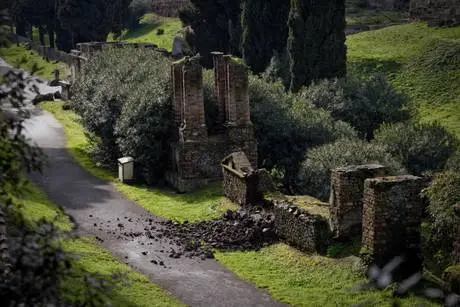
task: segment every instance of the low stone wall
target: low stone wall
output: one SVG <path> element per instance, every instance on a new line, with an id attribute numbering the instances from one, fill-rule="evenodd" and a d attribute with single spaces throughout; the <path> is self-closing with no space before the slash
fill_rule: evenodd
<path id="1" fill-rule="evenodd" d="M 28 44 L 32 50 L 36 51 L 41 57 L 51 60 L 56 61 L 62 62 L 70 66 L 72 62 L 72 56 L 66 52 L 45 46 L 39 44 L 34 42 L 29 42 Z"/>
<path id="2" fill-rule="evenodd" d="M 460 24 L 460 0 L 435 0 L 437 1 L 429 0 L 411 0 L 409 10 L 411 18 L 423 20 L 439 25 L 455 26 Z"/>
<path id="3" fill-rule="evenodd" d="M 312 252 L 325 253 L 330 242 L 331 238 L 331 233 L 329 224 L 327 218 L 320 215 L 311 214 L 310 212 L 291 203 L 283 201 L 279 202 L 274 200 L 275 229 L 279 236 L 283 238 L 289 243 L 306 252 Z"/>

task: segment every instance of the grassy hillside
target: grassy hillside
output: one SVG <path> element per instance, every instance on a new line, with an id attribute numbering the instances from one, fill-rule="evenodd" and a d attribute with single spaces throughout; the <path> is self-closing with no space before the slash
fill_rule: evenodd
<path id="1" fill-rule="evenodd" d="M 387 75 L 394 86 L 404 93 L 408 95 L 418 108 L 419 112 L 418 117 L 423 121 L 439 121 L 460 137 L 460 27 L 450 28 L 433 28 L 421 23 L 413 23 L 395 26 L 373 31 L 361 33 L 347 37 L 349 69 L 353 73 L 366 75 L 375 72 L 382 72 Z"/>
<path id="2" fill-rule="evenodd" d="M 173 39 L 176 34 L 182 27 L 181 21 L 177 18 L 162 17 L 152 14 L 146 14 L 142 19 L 140 23 L 140 27 L 134 30 L 124 31 L 121 36 L 117 39 L 118 41 L 135 42 L 142 42 L 153 43 L 157 45 L 161 48 L 164 48 L 170 51 L 172 50 L 172 45 Z M 109 40 L 114 40 L 113 36 L 109 36 Z M 162 29 L 165 33 L 160 33 Z"/>
<path id="3" fill-rule="evenodd" d="M 54 78 L 54 70 L 59 69 L 61 74 L 61 78 L 65 78 L 69 73 L 69 69 L 67 65 L 59 62 L 47 61 L 40 57 L 38 53 L 32 50 L 28 50 L 22 45 L 18 46 L 14 44 L 10 44 L 8 47 L 0 48 L 0 56 L 7 62 L 11 65 L 16 68 L 21 68 L 29 72 L 34 71 L 35 75 L 37 75 L 41 77 L 49 80 Z"/>

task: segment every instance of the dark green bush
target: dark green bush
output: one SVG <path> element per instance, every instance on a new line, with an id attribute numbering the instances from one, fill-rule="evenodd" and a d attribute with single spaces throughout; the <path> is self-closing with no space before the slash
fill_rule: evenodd
<path id="1" fill-rule="evenodd" d="M 133 155 L 136 159 L 137 170 L 141 169 L 144 179 L 150 182 L 160 174 L 166 165 L 164 142 L 168 139 L 171 118 L 169 114 L 171 106 L 170 101 L 171 92 L 170 87 L 170 62 L 160 54 L 150 50 L 125 48 L 109 50 L 95 56 L 85 65 L 81 76 L 74 87 L 74 98 L 72 107 L 82 118 L 82 122 L 87 131 L 92 135 L 95 142 L 93 153 L 98 153 L 95 158 L 99 163 L 109 166 L 114 166 L 116 159 L 123 155 Z"/>
<path id="2" fill-rule="evenodd" d="M 401 165 L 387 152 L 385 147 L 380 145 L 374 144 L 358 139 L 348 139 L 344 138 L 332 143 L 308 150 L 306 160 L 303 162 L 297 177 L 297 192 L 301 194 L 310 195 L 325 201 L 329 200 L 330 188 L 330 180 L 331 170 L 340 167 L 351 165 L 358 165 L 372 163 L 378 163 L 388 167 L 393 174 L 398 174 L 404 171 Z"/>
<path id="3" fill-rule="evenodd" d="M 264 79 L 271 82 L 281 81 L 286 89 L 289 88 L 290 80 L 291 76 L 290 75 L 290 70 L 289 55 L 285 49 L 284 52 L 280 53 L 275 51 L 273 56 L 271 59 L 269 64 L 263 74 Z"/>
<path id="4" fill-rule="evenodd" d="M 452 263 L 451 254 L 455 233 L 454 228 L 459 222 L 455 217 L 454 206 L 460 203 L 460 172 L 447 171 L 437 175 L 431 185 L 424 191 L 429 200 L 428 211 L 430 219 L 426 231 L 424 243 L 428 260 L 434 265 L 434 270 L 441 272 Z"/>
<path id="5" fill-rule="evenodd" d="M 294 96 L 285 93 L 283 85 L 279 83 L 270 83 L 259 77 L 250 76 L 249 92 L 251 107 L 251 119 L 255 127 L 259 153 L 259 166 L 271 169 L 279 169 L 283 175 L 285 187 L 291 190 L 295 185 L 295 180 L 298 169 L 307 148 L 331 142 L 341 137 L 352 137 L 356 134 L 350 126 L 342 122 L 337 122 L 324 110 L 307 106 L 296 102 Z"/>
<path id="6" fill-rule="evenodd" d="M 350 77 L 346 79 L 323 80 L 304 89 L 299 93 L 299 97 L 307 103 L 330 111 L 334 118 L 348 122 L 359 132 L 360 136 L 369 140 L 373 138 L 374 132 L 382 123 L 390 123 L 399 122 L 408 119 L 410 115 L 405 96 L 397 92 L 387 81 L 384 76 L 380 74 L 376 74 L 368 80 L 361 80 Z"/>
<path id="7" fill-rule="evenodd" d="M 389 152 L 402 163 L 405 168 L 411 173 L 415 175 L 420 175 L 427 171 L 432 172 L 441 171 L 445 166 L 449 158 L 455 153 L 458 143 L 454 135 L 450 133 L 438 123 L 428 124 L 415 124 L 409 123 L 400 123 L 391 125 L 387 124 L 384 125 L 376 131 L 374 143 L 386 146 Z"/>

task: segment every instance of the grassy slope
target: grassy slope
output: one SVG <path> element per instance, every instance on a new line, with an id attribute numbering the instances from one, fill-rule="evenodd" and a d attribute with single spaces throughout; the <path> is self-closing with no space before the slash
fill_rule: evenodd
<path id="1" fill-rule="evenodd" d="M 7 62 L 11 65 L 16 68 L 21 68 L 27 71 L 33 71 L 34 65 L 36 70 L 35 74 L 41 77 L 49 80 L 54 78 L 54 70 L 59 68 L 63 79 L 68 73 L 69 69 L 66 64 L 60 63 L 48 62 L 39 56 L 35 51 L 31 50 L 26 50 L 23 45 L 17 47 L 14 43 L 9 46 L 4 48 L 0 48 L 0 56 Z"/>
<path id="2" fill-rule="evenodd" d="M 359 74 L 368 74 L 372 72 L 382 72 L 388 75 L 393 85 L 408 95 L 418 108 L 419 116 L 422 121 L 439 121 L 460 137 L 460 27 L 450 28 L 433 28 L 421 23 L 413 23 L 402 25 L 394 26 L 375 31 L 365 32 L 347 37 L 349 69 L 353 72 Z"/>
<path id="3" fill-rule="evenodd" d="M 176 18 L 159 17 L 152 14 L 146 14 L 141 21 L 139 29 L 124 31 L 122 35 L 116 40 L 130 42 L 140 42 L 153 43 L 157 45 L 161 48 L 164 48 L 170 51 L 172 50 L 172 45 L 173 39 L 176 34 L 182 27 L 180 20 Z M 159 35 L 156 31 L 163 28 L 164 33 Z M 113 40 L 113 36 L 109 36 L 109 40 Z"/>
<path id="4" fill-rule="evenodd" d="M 364 304 L 362 306 L 391 306 L 394 301 L 390 289 L 383 291 L 358 291 L 358 286 L 364 281 L 352 272 L 352 262 L 350 258 L 335 259 L 322 256 L 304 254 L 284 244 L 277 244 L 264 248 L 260 251 L 238 252 L 219 252 L 216 256 L 217 260 L 228 267 L 239 276 L 261 288 L 265 288 L 275 298 L 285 303 L 296 306 L 349 306 L 355 304 Z M 412 295 L 401 299 L 395 299 L 403 306 L 439 306 L 423 298 Z"/>
<path id="5" fill-rule="evenodd" d="M 115 289 L 111 298 L 113 306 L 152 306 L 152 302 L 155 302 L 155 306 L 182 306 L 182 304 L 172 297 L 166 292 L 153 284 L 143 275 L 133 270 L 125 264 L 119 261 L 108 252 L 102 248 L 90 238 L 80 238 L 78 239 L 65 239 L 63 243 L 64 248 L 68 251 L 76 254 L 78 257 L 74 264 L 77 267 L 89 272 L 107 275 L 118 273 L 126 274 L 128 285 L 121 285 Z M 29 192 L 25 194 L 24 199 L 20 201 L 23 205 L 21 209 L 27 220 L 33 223 L 43 218 L 50 221 L 54 221 L 62 230 L 71 230 L 71 224 L 67 216 L 52 203 L 47 198 L 44 193 L 34 186 L 30 185 Z M 80 287 L 82 281 L 78 277 L 67 280 L 63 287 Z"/>
<path id="6" fill-rule="evenodd" d="M 87 146 L 87 140 L 82 127 L 78 121 L 78 116 L 74 113 L 70 111 L 62 111 L 62 103 L 50 102 L 42 104 L 43 108 L 53 114 L 63 125 L 68 141 L 67 146 L 72 155 L 83 167 L 94 175 L 105 180 L 112 181 L 116 188 L 130 199 L 136 202 L 148 210 L 157 215 L 180 221 L 193 221 L 204 220 L 214 218 L 219 216 L 228 209 L 236 207 L 224 199 L 222 189 L 220 184 L 213 185 L 188 194 L 178 194 L 170 190 L 161 189 L 142 186 L 122 184 L 116 180 L 115 176 L 108 171 L 97 167 L 91 160 L 86 150 Z"/>

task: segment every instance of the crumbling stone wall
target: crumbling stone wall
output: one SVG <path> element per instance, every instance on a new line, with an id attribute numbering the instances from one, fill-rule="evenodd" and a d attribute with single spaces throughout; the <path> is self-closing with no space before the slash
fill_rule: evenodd
<path id="1" fill-rule="evenodd" d="M 289 243 L 306 252 L 315 252 L 322 253 L 326 252 L 331 236 L 330 227 L 327 218 L 320 215 L 311 214 L 306 210 L 288 202 L 283 201 L 279 202 L 274 200 L 275 229 L 279 236 L 283 238 Z"/>
<path id="2" fill-rule="evenodd" d="M 232 152 L 244 152 L 252 165 L 257 166 L 257 144 L 255 139 L 254 130 L 249 114 L 248 75 L 247 67 L 229 56 L 225 56 L 221 53 L 215 53 L 215 74 L 219 121 L 216 135 L 208 135 L 205 120 L 204 100 L 203 95 L 202 72 L 198 57 L 188 58 L 173 63 L 171 69 L 173 88 L 173 118 L 176 131 L 175 140 L 171 146 L 172 165 L 166 176 L 168 182 L 180 192 L 186 192 L 215 180 L 222 178 L 221 160 Z"/>
<path id="3" fill-rule="evenodd" d="M 188 5 L 189 4 L 189 0 L 157 0 L 153 2 L 153 11 L 159 15 L 163 16 L 172 17 L 177 17 L 179 13 L 180 9 Z"/>
<path id="4" fill-rule="evenodd" d="M 331 226 L 335 236 L 339 238 L 344 238 L 355 235 L 360 234 L 362 230 L 362 217 L 364 181 L 369 178 L 381 177 L 386 175 L 388 172 L 384 166 L 375 164 L 359 165 L 337 168 L 332 171 L 331 182 L 330 212 L 331 216 Z"/>
<path id="5" fill-rule="evenodd" d="M 258 172 L 254 170 L 244 152 L 236 152 L 226 157 L 222 162 L 223 181 L 224 193 L 225 196 L 234 202 L 244 206 L 245 205 L 256 204 L 261 202 L 263 198 L 262 194 L 259 190 L 258 177 Z"/>
<path id="6" fill-rule="evenodd" d="M 435 0 L 437 1 L 429 0 L 411 0 L 409 10 L 411 18 L 423 20 L 431 22 L 440 25 L 455 26 L 460 24 L 460 0 Z"/>
<path id="7" fill-rule="evenodd" d="M 420 194 L 423 186 L 423 178 L 408 175 L 403 176 L 375 178 L 366 180 L 364 190 L 363 219 L 362 258 L 367 263 L 371 262 L 382 265 L 394 257 L 405 254 L 411 257 L 419 257 L 420 249 L 420 233 L 422 214 L 422 206 Z M 412 264 L 417 265 L 413 261 Z"/>

